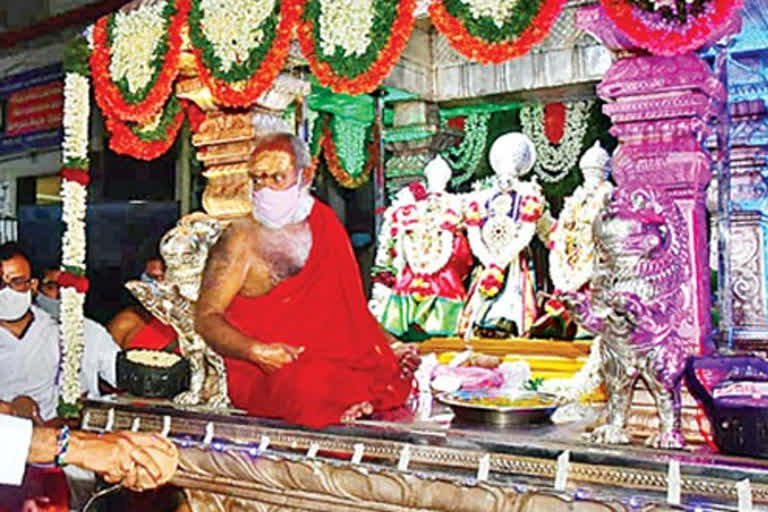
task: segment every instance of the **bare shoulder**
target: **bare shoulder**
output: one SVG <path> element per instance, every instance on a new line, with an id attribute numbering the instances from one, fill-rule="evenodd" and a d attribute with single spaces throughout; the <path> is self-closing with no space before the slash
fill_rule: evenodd
<path id="1" fill-rule="evenodd" d="M 213 248 L 228 248 L 241 246 L 252 241 L 256 230 L 255 222 L 247 219 L 235 219 L 228 225 Z"/>

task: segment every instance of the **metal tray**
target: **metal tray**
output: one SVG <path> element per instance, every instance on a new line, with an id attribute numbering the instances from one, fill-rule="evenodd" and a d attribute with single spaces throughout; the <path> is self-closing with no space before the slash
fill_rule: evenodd
<path id="1" fill-rule="evenodd" d="M 498 426 L 523 425 L 543 423 L 548 422 L 551 415 L 559 405 L 556 396 L 538 392 L 523 392 L 514 396 L 515 399 L 540 398 L 551 403 L 539 406 L 525 407 L 510 407 L 464 403 L 463 399 L 474 397 L 480 398 L 484 396 L 499 396 L 493 392 L 477 392 L 457 391 L 459 392 L 437 395 L 437 400 L 451 408 L 457 419 L 464 422 L 477 423 Z"/>

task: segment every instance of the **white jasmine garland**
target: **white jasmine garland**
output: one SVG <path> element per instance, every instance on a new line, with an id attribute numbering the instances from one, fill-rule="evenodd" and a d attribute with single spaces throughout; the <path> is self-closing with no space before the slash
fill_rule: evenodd
<path id="1" fill-rule="evenodd" d="M 65 266 L 83 268 L 85 264 L 85 218 L 87 194 L 86 188 L 75 181 L 63 180 L 61 192 L 63 201 L 62 219 L 66 227 L 62 243 L 62 261 Z"/>
<path id="2" fill-rule="evenodd" d="M 70 287 L 66 287 L 61 290 L 61 329 L 62 343 L 60 387 L 60 397 L 65 403 L 75 404 L 81 395 L 82 391 L 79 374 L 84 343 L 84 321 L 83 310 L 85 299 L 85 295 Z"/>
<path id="3" fill-rule="evenodd" d="M 111 49 L 110 73 L 114 82 L 125 78 L 130 92 L 135 93 L 144 89 L 149 83 L 155 73 L 155 69 L 152 63 L 155 51 L 167 32 L 163 12 L 168 4 L 164 1 L 147 3 L 129 12 L 115 12 L 112 33 L 113 38 Z"/>
<path id="4" fill-rule="evenodd" d="M 460 223 L 461 204 L 459 199 L 444 193 L 431 193 L 426 200 L 418 201 L 409 216 L 401 218 L 400 222 L 407 221 L 398 227 L 398 236 L 402 239 L 400 243 L 403 250 L 403 255 L 411 268 L 415 273 L 425 275 L 434 275 L 448 264 L 453 253 L 454 234 L 443 226 L 449 225 L 457 228 Z"/>
<path id="5" fill-rule="evenodd" d="M 476 206 L 485 223 L 481 226 L 475 225 L 469 225 L 467 229 L 468 238 L 474 254 L 480 263 L 486 268 L 494 265 L 502 269 L 506 268 L 530 243 L 537 230 L 538 221 L 526 221 L 522 219 L 513 220 L 507 216 L 512 205 L 510 195 L 501 193 L 497 187 L 493 184 L 491 188 L 485 189 L 474 193 L 468 203 L 469 206 Z M 540 187 L 535 183 L 518 181 L 515 186 L 515 191 L 521 199 L 538 200 L 542 213 L 544 208 L 544 198 Z M 469 218 L 472 214 L 467 210 L 464 215 Z"/>
<path id="6" fill-rule="evenodd" d="M 80 377 L 81 360 L 84 346 L 84 310 L 85 294 L 78 292 L 75 288 L 66 287 L 61 290 L 60 336 L 61 344 L 61 355 L 59 381 L 59 398 L 63 403 L 74 406 L 82 395 L 82 387 Z M 86 77 L 75 73 L 69 72 L 65 75 L 62 154 L 65 165 L 73 163 L 87 167 L 88 157 L 88 132 L 90 109 L 89 81 Z M 62 219 L 66 227 L 62 240 L 62 262 L 64 266 L 74 269 L 84 269 L 86 257 L 86 230 L 85 221 L 87 194 L 86 188 L 76 181 L 64 180 L 61 187 L 62 205 Z"/>
<path id="7" fill-rule="evenodd" d="M 595 256 L 592 225 L 612 190 L 611 183 L 604 182 L 594 189 L 582 185 L 575 190 L 573 194 L 566 199 L 557 224 L 550 237 L 551 247 L 549 258 L 550 276 L 556 289 L 563 291 L 576 291 L 591 279 L 594 271 Z"/>
<path id="8" fill-rule="evenodd" d="M 505 21 L 510 18 L 517 6 L 519 0 L 462 0 L 462 3 L 468 5 L 472 16 L 477 19 L 481 17 L 490 17 L 494 22 L 497 27 L 501 28 Z"/>
<path id="9" fill-rule="evenodd" d="M 366 52 L 371 43 L 371 34 L 373 23 L 373 0 L 320 0 L 320 14 L 319 20 L 320 46 L 323 53 L 329 56 L 333 55 L 338 47 L 342 47 L 345 56 L 355 55 L 360 56 Z"/>
<path id="10" fill-rule="evenodd" d="M 260 27 L 272 12 L 275 6 L 275 0 L 226 0 L 226 9 L 222 7 L 222 0 L 200 0 L 202 15 L 200 24 L 204 35 L 213 46 L 216 54 L 221 63 L 221 68 L 224 72 L 228 72 L 234 64 L 242 64 L 247 60 L 251 50 L 261 44 L 264 34 Z"/>
<path id="11" fill-rule="evenodd" d="M 578 159 L 582 152 L 583 140 L 588 128 L 588 118 L 593 101 L 577 101 L 565 104 L 566 110 L 564 134 L 560 142 L 555 145 L 550 142 L 546 135 L 544 125 L 544 105 L 539 102 L 526 104 L 521 108 L 520 115 L 522 132 L 530 138 L 536 146 L 537 156 L 533 169 L 537 176 L 546 182 L 552 183 L 562 180 L 576 164 Z"/>
<path id="12" fill-rule="evenodd" d="M 63 120 L 64 138 L 62 144 L 62 149 L 64 161 L 75 159 L 87 159 L 89 110 L 90 103 L 89 90 L 89 82 L 87 78 L 75 73 L 67 73 L 64 82 L 64 111 Z"/>

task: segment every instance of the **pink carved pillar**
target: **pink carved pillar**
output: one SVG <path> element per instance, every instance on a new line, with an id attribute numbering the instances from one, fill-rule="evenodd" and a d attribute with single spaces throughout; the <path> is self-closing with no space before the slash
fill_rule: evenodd
<path id="1" fill-rule="evenodd" d="M 679 327 L 679 332 L 689 344 L 690 353 L 709 352 L 714 346 L 711 339 L 711 310 L 706 212 L 706 188 L 712 173 L 711 156 L 702 144 L 710 133 L 709 122 L 719 115 L 727 99 L 726 89 L 703 60 L 694 54 L 669 57 L 653 56 L 638 52 L 620 32 L 598 5 L 581 8 L 577 15 L 577 25 L 601 40 L 609 49 L 613 50 L 617 58 L 598 87 L 598 95 L 607 101 L 604 111 L 613 121 L 611 133 L 619 139 L 619 146 L 614 154 L 612 165 L 614 179 L 620 187 L 657 186 L 667 192 L 680 209 L 686 221 L 689 255 L 689 277 L 687 287 L 690 308 L 685 324 Z"/>

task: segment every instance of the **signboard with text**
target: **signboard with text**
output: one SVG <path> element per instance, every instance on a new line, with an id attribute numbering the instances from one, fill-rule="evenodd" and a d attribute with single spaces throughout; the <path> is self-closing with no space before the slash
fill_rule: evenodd
<path id="1" fill-rule="evenodd" d="M 14 153 L 45 149 L 58 146 L 61 142 L 63 133 L 62 123 L 64 98 L 63 93 L 63 71 L 60 63 L 7 77 L 0 81 L 0 157 Z"/>

